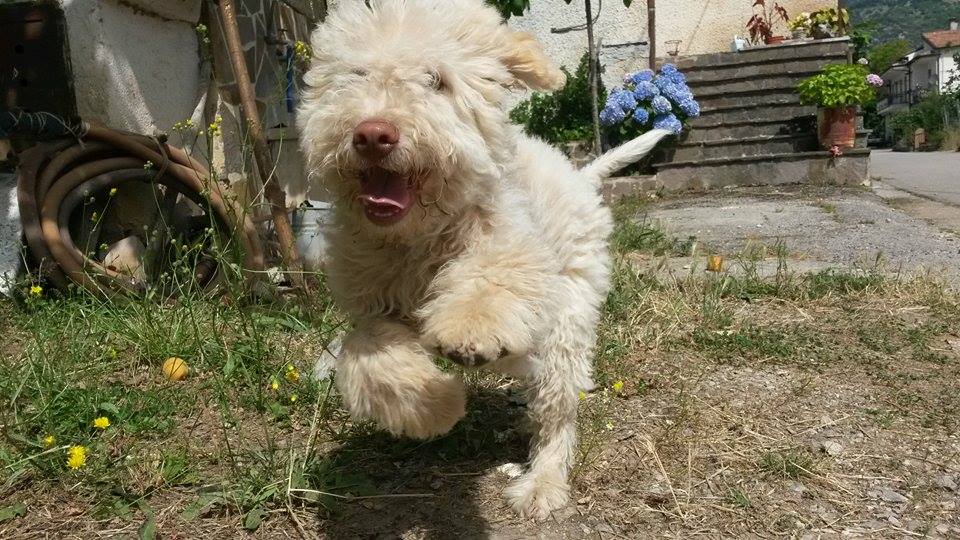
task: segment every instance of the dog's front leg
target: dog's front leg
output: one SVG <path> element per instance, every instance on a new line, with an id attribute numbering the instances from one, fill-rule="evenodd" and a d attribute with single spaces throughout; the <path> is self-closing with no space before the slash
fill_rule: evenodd
<path id="1" fill-rule="evenodd" d="M 448 264 L 436 277 L 431 287 L 429 299 L 418 312 L 424 346 L 466 367 L 478 367 L 506 356 L 519 357 L 531 352 L 546 323 L 551 279 L 556 271 L 550 258 L 534 247 L 517 247 L 512 249 L 485 250 L 465 256 Z"/>
<path id="2" fill-rule="evenodd" d="M 382 427 L 394 434 L 423 439 L 447 433 L 465 413 L 465 391 L 462 383 L 456 376 L 444 373 L 436 367 L 431 357 L 419 343 L 417 334 L 404 324 L 383 320 L 361 321 L 344 341 L 337 363 L 336 382 L 346 407 L 354 417 L 374 420 Z"/>

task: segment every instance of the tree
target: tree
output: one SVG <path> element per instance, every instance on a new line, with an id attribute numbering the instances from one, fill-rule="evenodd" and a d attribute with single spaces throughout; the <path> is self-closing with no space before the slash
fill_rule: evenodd
<path id="1" fill-rule="evenodd" d="M 586 29 L 588 42 L 589 73 L 591 96 L 591 102 L 594 133 L 593 137 L 595 150 L 598 153 L 602 151 L 601 133 L 597 103 L 599 96 L 599 78 L 598 45 L 594 38 L 594 24 L 599 17 L 599 13 L 594 17 L 591 5 L 591 0 L 584 0 L 586 24 L 582 27 L 574 27 L 565 30 Z M 496 7 L 506 19 L 512 16 L 521 16 L 530 6 L 530 0 L 485 0 Z M 622 0 L 625 7 L 630 7 L 632 0 Z M 654 0 L 648 0 L 648 9 Z M 564 0 L 569 5 L 573 0 Z"/>
<path id="2" fill-rule="evenodd" d="M 898 60 L 914 49 L 906 39 L 896 39 L 879 44 L 871 48 L 867 56 L 871 70 L 875 73 L 881 74 L 886 71 Z"/>
<path id="3" fill-rule="evenodd" d="M 494 6 L 500 11 L 504 18 L 509 18 L 512 16 L 522 16 L 524 12 L 530 8 L 530 0 L 485 0 L 490 4 Z M 624 5 L 629 8 L 632 3 L 632 0 L 623 0 Z M 564 0 L 568 5 L 573 0 Z"/>

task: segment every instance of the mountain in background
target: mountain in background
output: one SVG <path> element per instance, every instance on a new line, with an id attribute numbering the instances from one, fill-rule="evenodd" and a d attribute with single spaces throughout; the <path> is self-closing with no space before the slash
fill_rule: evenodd
<path id="1" fill-rule="evenodd" d="M 950 18 L 960 18 L 960 0 L 841 0 L 841 4 L 851 12 L 852 21 L 855 26 L 870 22 L 876 23 L 873 42 L 878 43 L 902 37 L 918 47 L 922 42 L 921 34 L 928 31 L 948 29 Z"/>

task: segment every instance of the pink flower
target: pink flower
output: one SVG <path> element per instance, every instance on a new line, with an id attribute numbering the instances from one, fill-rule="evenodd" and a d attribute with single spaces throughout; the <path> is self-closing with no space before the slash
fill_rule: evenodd
<path id="1" fill-rule="evenodd" d="M 837 157 L 841 156 L 843 152 L 842 151 L 840 147 L 836 145 L 835 145 L 831 147 L 829 151 L 832 157 Z"/>
<path id="2" fill-rule="evenodd" d="M 884 81 L 879 75 L 871 73 L 866 76 L 866 82 L 871 86 L 876 87 L 880 87 L 884 85 Z"/>

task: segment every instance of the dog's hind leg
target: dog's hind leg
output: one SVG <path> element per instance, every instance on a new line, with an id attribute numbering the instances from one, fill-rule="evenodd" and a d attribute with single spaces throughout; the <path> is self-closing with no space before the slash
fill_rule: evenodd
<path id="1" fill-rule="evenodd" d="M 578 301 L 579 306 L 569 308 L 559 314 L 558 323 L 549 333 L 540 352 L 529 360 L 533 363 L 531 376 L 532 384 L 528 407 L 536 428 L 531 443 L 531 458 L 527 472 L 510 484 L 505 491 L 505 496 L 513 508 L 521 514 L 541 519 L 567 502 L 569 495 L 568 477 L 575 460 L 577 445 L 577 427 L 576 422 L 579 393 L 592 387 L 590 357 L 595 338 L 595 320 L 596 307 Z"/>
<path id="2" fill-rule="evenodd" d="M 373 420 L 391 433 L 416 438 L 428 438 L 448 432 L 465 413 L 465 392 L 462 382 L 456 377 L 439 370 L 417 340 L 417 334 L 405 325 L 383 320 L 361 322 L 344 341 L 338 361 L 335 379 L 346 406 L 353 416 Z"/>

